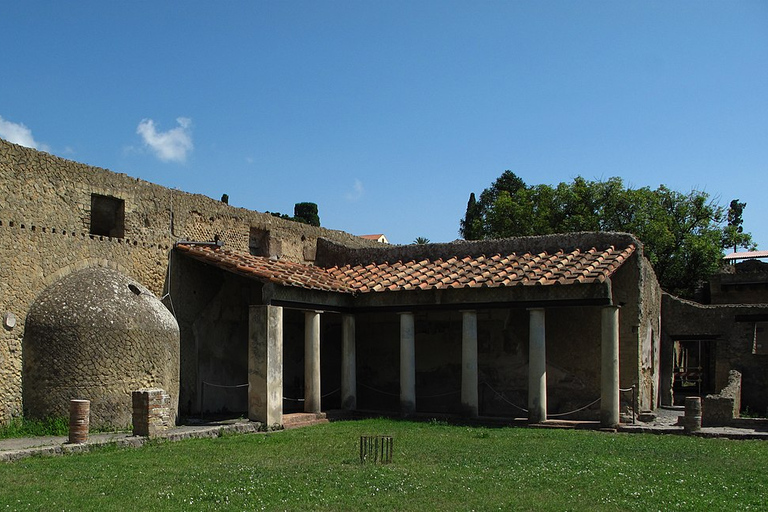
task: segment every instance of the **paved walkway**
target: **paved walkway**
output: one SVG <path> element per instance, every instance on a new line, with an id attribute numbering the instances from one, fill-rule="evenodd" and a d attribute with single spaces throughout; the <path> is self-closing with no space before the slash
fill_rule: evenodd
<path id="1" fill-rule="evenodd" d="M 137 447 L 147 443 L 147 438 L 126 433 L 104 433 L 90 434 L 87 442 L 82 444 L 68 444 L 68 436 L 46 436 L 0 440 L 0 462 L 8 462 L 32 456 L 49 456 L 90 451 L 90 447 L 111 444 L 128 447 Z M 192 425 L 185 425 L 171 428 L 157 438 L 173 441 L 195 438 L 214 438 L 226 433 L 253 433 L 261 431 L 260 424 L 243 419 Z M 683 427 L 676 424 L 683 413 L 682 409 L 673 409 L 659 408 L 653 421 L 643 422 L 638 421 L 634 424 L 622 424 L 617 430 L 621 432 L 633 433 L 684 434 Z M 692 435 L 700 437 L 718 437 L 734 439 L 757 439 L 768 440 L 768 419 L 762 423 L 758 420 L 755 425 L 745 428 L 721 427 L 705 427 Z M 595 422 L 553 422 L 537 425 L 541 427 L 576 428 L 596 428 L 590 425 Z M 306 415 L 297 414 L 295 427 L 321 422 L 327 422 L 326 418 L 317 418 L 314 422 L 304 421 Z M 492 423 L 497 424 L 504 424 L 497 419 Z M 329 418 L 335 416 L 329 412 Z M 348 416 L 339 414 L 339 418 Z M 519 426 L 524 423 L 514 423 Z"/>
<path id="2" fill-rule="evenodd" d="M 622 424 L 617 431 L 624 432 L 652 433 L 663 434 L 685 434 L 683 427 L 677 422 L 684 414 L 683 408 L 670 408 L 662 407 L 654 411 L 656 418 L 649 422 L 638 421 L 634 424 Z M 741 439 L 757 439 L 768 440 L 768 421 L 762 421 L 758 420 L 751 422 L 747 420 L 742 427 L 703 427 L 700 431 L 690 434 L 699 437 Z"/>
<path id="3" fill-rule="evenodd" d="M 12 461 L 32 456 L 49 456 L 90 451 L 91 447 L 112 444 L 128 447 L 136 447 L 141 446 L 147 442 L 147 437 L 134 436 L 129 432 L 121 433 L 102 433 L 90 434 L 87 442 L 80 444 L 68 444 L 68 436 L 46 436 L 27 438 L 4 439 L 0 441 L 0 462 Z M 172 441 L 195 438 L 214 438 L 226 433 L 254 433 L 260 431 L 260 424 L 250 422 L 246 420 L 230 420 L 228 421 L 195 425 L 186 425 L 175 427 L 161 434 L 157 438 Z"/>

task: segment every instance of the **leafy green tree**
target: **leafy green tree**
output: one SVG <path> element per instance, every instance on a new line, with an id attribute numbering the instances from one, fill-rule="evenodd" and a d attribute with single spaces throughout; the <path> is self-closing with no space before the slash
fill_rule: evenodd
<path id="1" fill-rule="evenodd" d="M 418 237 L 411 243 L 418 245 L 425 245 L 430 243 L 430 241 L 428 238 L 422 237 Z"/>
<path id="2" fill-rule="evenodd" d="M 320 219 L 318 213 L 318 208 L 317 204 L 309 202 L 303 202 L 299 203 L 296 203 L 294 209 L 294 221 L 300 222 L 314 226 L 320 226 Z"/>
<path id="3" fill-rule="evenodd" d="M 693 190 L 687 193 L 676 192 L 663 185 L 654 190 L 647 187 L 635 189 L 625 187 L 621 178 L 614 177 L 604 181 L 590 181 L 578 176 L 570 183 L 563 182 L 554 187 L 547 185 L 528 186 L 511 171 L 506 171 L 480 195 L 480 200 L 473 204 L 471 195 L 465 219 L 461 222 L 460 233 L 466 239 L 485 239 L 582 231 L 616 231 L 633 233 L 644 242 L 645 254 L 652 264 L 663 288 L 671 293 L 691 297 L 699 282 L 718 270 L 724 244 L 743 247 L 754 247 L 749 234 L 740 229 L 744 203 L 732 202 L 728 212 L 705 192 Z"/>

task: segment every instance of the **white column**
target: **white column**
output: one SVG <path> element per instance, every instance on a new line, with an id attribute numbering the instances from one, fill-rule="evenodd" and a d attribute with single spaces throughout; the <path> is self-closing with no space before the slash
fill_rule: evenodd
<path id="1" fill-rule="evenodd" d="M 618 425 L 620 420 L 619 371 L 619 306 L 607 306 L 602 309 L 601 365 L 601 407 L 600 418 L 602 427 L 612 428 Z"/>
<path id="2" fill-rule="evenodd" d="M 248 415 L 250 420 L 260 422 L 269 427 L 281 426 L 283 422 L 282 418 L 283 404 L 283 316 L 281 307 L 271 306 L 250 306 L 249 313 L 248 365 Z"/>
<path id="3" fill-rule="evenodd" d="M 414 317 L 413 313 L 408 312 L 400 313 L 400 396 L 401 414 L 408 415 L 415 411 L 416 403 L 415 380 L 415 329 Z"/>
<path id="4" fill-rule="evenodd" d="M 478 414 L 478 365 L 477 342 L 477 318 L 476 311 L 462 311 L 462 370 L 461 401 L 462 409 L 471 417 L 476 417 Z"/>
<path id="5" fill-rule="evenodd" d="M 546 361 L 545 310 L 541 308 L 530 308 L 529 313 L 529 373 L 528 414 L 529 422 L 538 423 L 546 420 L 547 406 Z"/>
<path id="6" fill-rule="evenodd" d="M 316 311 L 305 311 L 305 393 L 304 412 L 317 413 L 321 412 L 321 387 L 320 364 L 320 312 Z"/>
<path id="7" fill-rule="evenodd" d="M 355 317 L 349 313 L 342 315 L 342 369 L 341 382 L 342 408 L 346 410 L 354 410 L 357 408 L 356 397 L 356 351 L 355 328 Z"/>

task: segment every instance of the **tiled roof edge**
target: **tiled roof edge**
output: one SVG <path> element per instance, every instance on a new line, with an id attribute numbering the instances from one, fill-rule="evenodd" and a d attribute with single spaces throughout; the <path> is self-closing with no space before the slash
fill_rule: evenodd
<path id="1" fill-rule="evenodd" d="M 586 251 L 594 247 L 601 249 L 613 246 L 620 250 L 633 244 L 641 254 L 643 244 L 633 234 L 613 232 L 578 232 L 572 233 L 510 238 L 493 240 L 473 241 L 458 240 L 450 243 L 443 243 L 419 245 L 392 245 L 381 247 L 353 249 L 323 238 L 318 239 L 315 264 L 326 268 L 335 266 L 404 261 L 470 256 L 475 257 L 482 255 L 522 253 L 528 252 L 537 253 L 546 252 L 551 254 L 561 250 L 568 252 L 578 249 Z"/>

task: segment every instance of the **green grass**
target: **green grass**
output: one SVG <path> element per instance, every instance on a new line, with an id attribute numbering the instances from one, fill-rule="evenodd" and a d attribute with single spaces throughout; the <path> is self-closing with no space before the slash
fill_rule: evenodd
<path id="1" fill-rule="evenodd" d="M 761 441 L 739 441 L 638 434 L 611 434 L 587 431 L 510 428 L 501 429 L 477 428 L 384 420 L 333 423 L 283 432 L 235 436 L 170 443 L 153 443 L 141 449 L 106 448 L 86 454 L 52 458 L 33 458 L 0 465 L 0 510 L 473 510 L 765 510 L 768 493 L 768 443 Z M 359 435 L 385 434 L 394 436 L 394 462 L 389 465 L 360 464 L 358 456 Z"/>
<path id="2" fill-rule="evenodd" d="M 69 427 L 68 418 L 64 417 L 52 417 L 41 420 L 34 420 L 17 417 L 11 420 L 8 424 L 0 425 L 0 439 L 41 436 L 64 436 L 68 435 Z"/>

